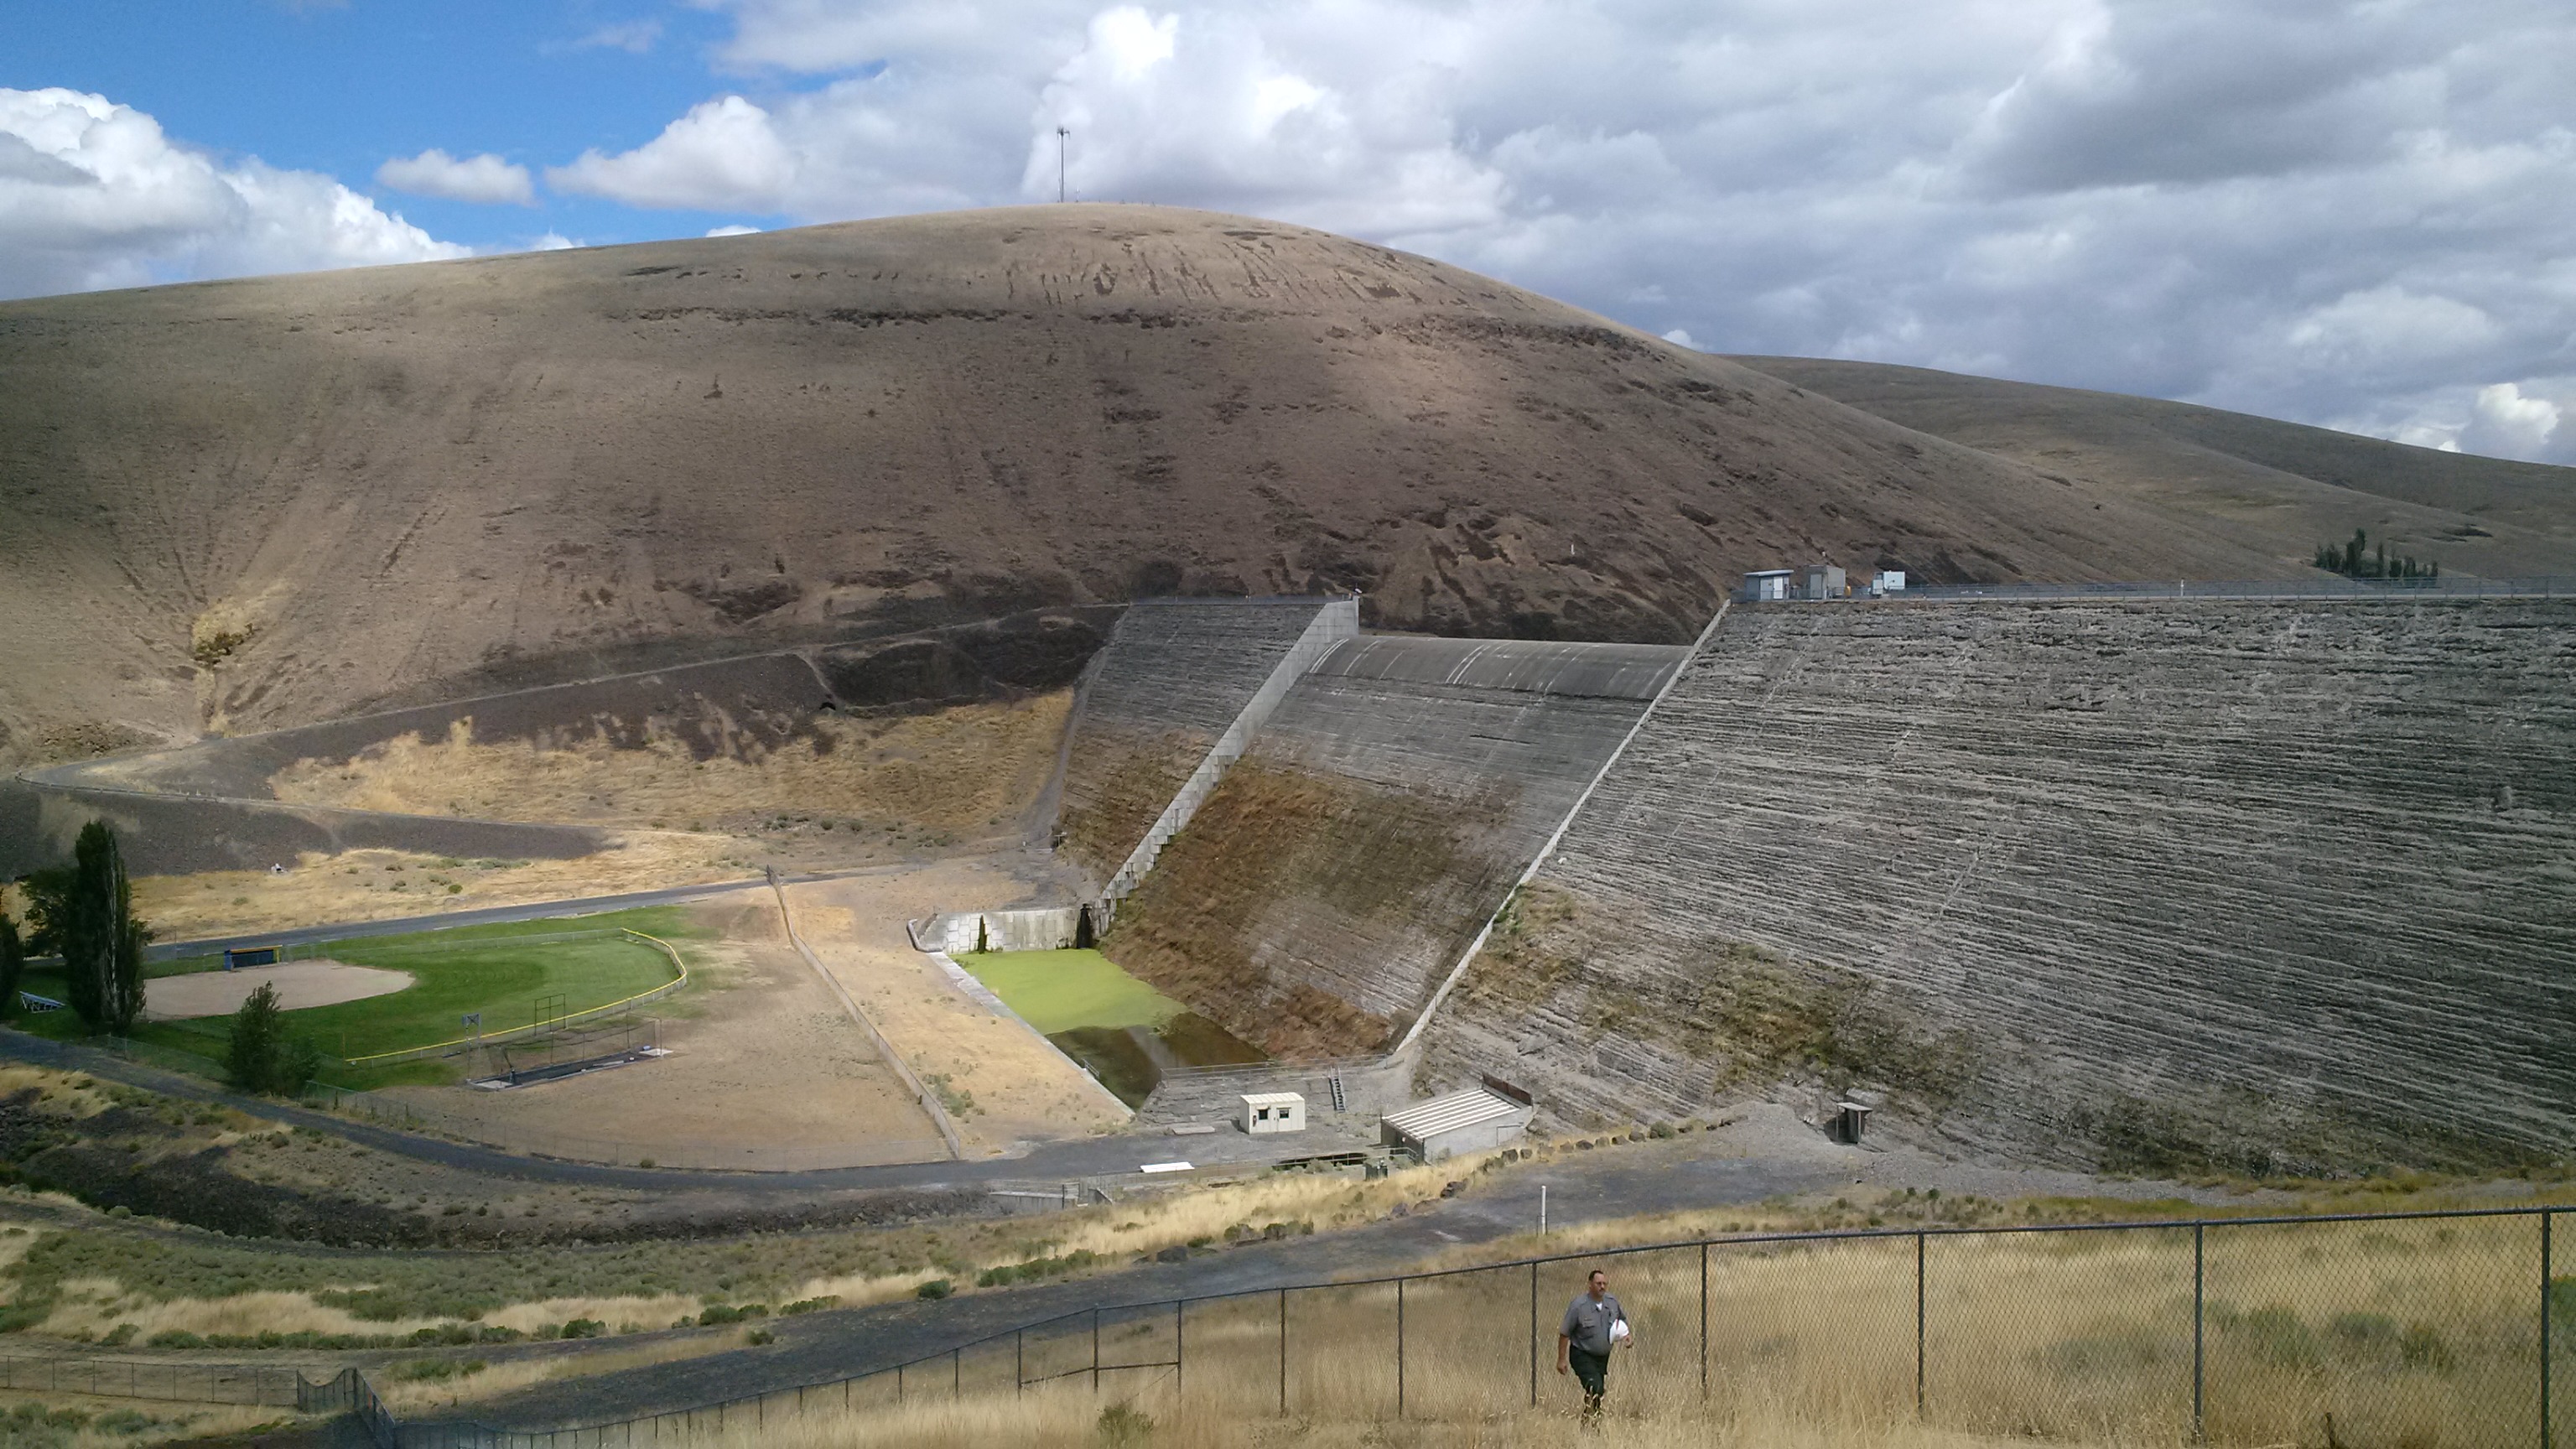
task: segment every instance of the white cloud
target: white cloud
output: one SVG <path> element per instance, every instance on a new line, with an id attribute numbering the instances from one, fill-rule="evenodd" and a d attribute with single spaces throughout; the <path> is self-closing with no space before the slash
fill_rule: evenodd
<path id="1" fill-rule="evenodd" d="M 1685 348 L 1697 349 L 1697 345 L 1688 330 L 1676 327 L 1661 334 L 1663 339 Z"/>
<path id="2" fill-rule="evenodd" d="M 98 95 L 59 89 L 0 91 L 0 295 L 19 296 L 177 280 L 467 256 L 469 249 L 442 242 L 325 175 L 272 168 L 254 159 L 227 165 L 170 141 L 151 116 Z"/>
<path id="3" fill-rule="evenodd" d="M 648 53 L 658 41 L 663 31 L 663 23 L 656 19 L 602 25 L 585 34 L 576 44 L 579 48 L 600 48 L 615 49 L 638 55 Z"/>
<path id="4" fill-rule="evenodd" d="M 548 169 L 548 182 L 558 190 L 594 195 L 642 207 L 776 211 L 783 208 L 797 173 L 797 159 L 777 133 L 766 110 L 739 96 L 730 95 L 697 105 L 645 145 L 611 157 L 593 148 L 566 166 Z"/>
<path id="5" fill-rule="evenodd" d="M 743 224 L 727 224 L 710 229 L 703 234 L 707 238 L 718 238 L 758 234 L 763 229 Z"/>
<path id="6" fill-rule="evenodd" d="M 434 147 L 413 157 L 389 159 L 379 167 L 375 178 L 385 186 L 405 192 L 483 204 L 533 205 L 536 199 L 529 170 L 489 152 L 460 160 Z"/>
<path id="7" fill-rule="evenodd" d="M 526 250 L 538 252 L 577 249 L 585 244 L 579 241 L 550 230 L 528 243 Z"/>

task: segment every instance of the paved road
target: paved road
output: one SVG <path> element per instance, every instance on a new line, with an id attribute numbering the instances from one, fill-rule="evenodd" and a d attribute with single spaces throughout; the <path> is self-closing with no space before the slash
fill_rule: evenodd
<path id="1" fill-rule="evenodd" d="M 199 1079 L 125 1060 L 100 1050 L 0 1029 L 0 1059 L 89 1074 L 181 1099 L 220 1103 L 268 1120 L 320 1131 L 367 1147 L 459 1170 L 530 1181 L 645 1190 L 714 1186 L 750 1196 L 779 1198 L 850 1189 L 963 1187 L 1015 1182 L 1047 1182 L 1135 1174 L 1144 1164 L 1186 1159 L 1201 1167 L 1266 1163 L 1313 1152 L 1313 1146 L 1224 1132 L 1192 1137 L 1129 1135 L 1040 1145 L 1019 1156 L 968 1161 L 767 1173 L 631 1167 L 536 1158 L 376 1126 L 289 1104 L 238 1094 Z"/>

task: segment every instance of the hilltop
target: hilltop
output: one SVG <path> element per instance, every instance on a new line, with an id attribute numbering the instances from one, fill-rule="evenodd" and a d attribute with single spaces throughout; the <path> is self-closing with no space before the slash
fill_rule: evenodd
<path id="1" fill-rule="evenodd" d="M 2263 548 L 2304 531 L 2320 542 L 2345 538 L 2358 527 L 2400 551 L 2483 577 L 2576 572 L 2576 470 L 2424 448 L 2196 405 L 1885 364 L 1807 358 L 1743 356 L 1729 359 L 1904 426 L 2055 474 L 2149 507 L 2200 515 L 2211 528 Z"/>
<path id="2" fill-rule="evenodd" d="M 739 236 L 26 300 L 0 310 L 0 762 L 57 759 L 800 642 L 1157 594 L 1365 590 L 1370 624 L 1450 633 L 1687 641 L 1741 569 L 1821 556 L 1939 579 L 2242 577 L 2297 572 L 2325 527 L 2305 515 L 2271 522 L 1980 451 L 1451 266 L 1291 225 L 1166 208 L 1081 205 L 942 214 Z"/>

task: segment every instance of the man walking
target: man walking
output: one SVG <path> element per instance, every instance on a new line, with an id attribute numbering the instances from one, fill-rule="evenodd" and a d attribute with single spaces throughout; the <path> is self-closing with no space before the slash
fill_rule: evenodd
<path id="1" fill-rule="evenodd" d="M 1589 1274 L 1586 1292 L 1571 1301 L 1561 1321 L 1557 1370 L 1561 1376 L 1571 1370 L 1585 1392 L 1582 1420 L 1587 1427 L 1597 1423 L 1606 1390 L 1606 1372 L 1613 1347 L 1633 1341 L 1620 1301 L 1607 1293 L 1606 1273 L 1596 1269 Z"/>

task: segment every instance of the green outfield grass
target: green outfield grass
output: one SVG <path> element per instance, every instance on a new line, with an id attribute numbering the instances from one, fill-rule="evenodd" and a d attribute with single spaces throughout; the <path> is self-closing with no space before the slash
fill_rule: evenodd
<path id="1" fill-rule="evenodd" d="M 495 1034 L 531 1024 L 540 997 L 560 993 L 564 1012 L 579 1012 L 653 989 L 673 979 L 670 963 L 660 951 L 615 933 L 631 929 L 675 942 L 705 934 L 690 925 L 683 908 L 662 907 L 575 918 L 489 925 L 326 943 L 319 952 L 337 961 L 410 973 L 416 984 L 385 996 L 286 1013 L 290 1031 L 310 1035 L 327 1057 L 352 1058 L 428 1046 L 468 1034 L 461 1017 L 480 1011 L 484 1033 Z M 137 1039 L 221 1061 L 230 1020 L 215 1018 L 137 1024 Z M 18 1018 L 19 1027 L 60 1039 L 80 1036 L 81 1028 L 68 1010 Z M 30 973 L 25 988 L 58 999 L 63 992 L 58 973 Z M 604 933 L 583 939 L 541 940 L 575 931 Z M 183 972 L 193 963 L 169 963 Z M 165 966 L 155 976 L 177 973 Z"/>
<path id="2" fill-rule="evenodd" d="M 955 958 L 1041 1034 L 1050 1035 L 1084 1028 L 1161 1027 L 1187 1008 L 1131 975 L 1094 949 L 967 954 Z"/>

